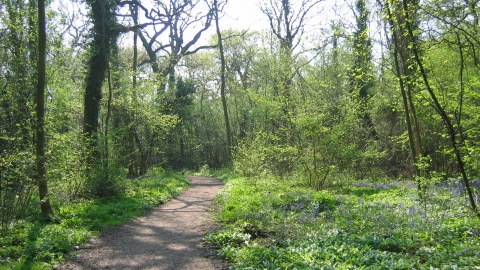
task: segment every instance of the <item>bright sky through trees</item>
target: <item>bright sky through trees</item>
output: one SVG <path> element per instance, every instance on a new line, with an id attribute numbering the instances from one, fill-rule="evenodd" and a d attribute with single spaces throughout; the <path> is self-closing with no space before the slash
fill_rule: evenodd
<path id="1" fill-rule="evenodd" d="M 242 28 L 247 29 L 256 30 L 267 29 L 268 27 L 267 21 L 265 19 L 258 6 L 258 0 L 230 0 L 226 6 L 224 10 L 225 16 L 221 18 L 222 26 L 225 29 L 231 28 L 236 29 Z"/>

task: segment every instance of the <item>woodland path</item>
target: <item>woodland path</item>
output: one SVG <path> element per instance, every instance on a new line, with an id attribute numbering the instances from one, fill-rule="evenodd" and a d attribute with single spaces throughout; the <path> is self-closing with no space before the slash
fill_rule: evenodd
<path id="1" fill-rule="evenodd" d="M 201 238 L 213 228 L 212 218 L 210 212 L 212 203 L 217 193 L 224 186 L 220 180 L 209 177 L 188 176 L 191 186 L 176 198 L 121 226 L 112 227 L 103 232 L 101 236 L 95 238 L 87 245 L 81 248 L 73 259 L 62 263 L 57 269 L 67 269 L 71 270 L 86 269 L 166 269 L 170 270 L 183 269 L 191 270 L 210 269 L 227 269 L 222 261 L 208 255 L 212 252 L 201 243 Z"/>

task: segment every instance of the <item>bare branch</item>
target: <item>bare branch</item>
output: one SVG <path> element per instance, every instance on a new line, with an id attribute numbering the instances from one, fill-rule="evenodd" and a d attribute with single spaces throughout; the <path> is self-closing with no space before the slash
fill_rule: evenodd
<path id="1" fill-rule="evenodd" d="M 272 33 L 279 39 L 282 47 L 291 49 L 292 50 L 298 46 L 299 41 L 294 44 L 294 41 L 297 36 L 303 34 L 306 21 L 309 19 L 308 15 L 312 9 L 312 8 L 324 0 L 303 0 L 298 6 L 297 10 L 292 9 L 291 0 L 269 0 L 268 3 L 264 0 L 260 5 L 261 11 L 267 16 Z"/>

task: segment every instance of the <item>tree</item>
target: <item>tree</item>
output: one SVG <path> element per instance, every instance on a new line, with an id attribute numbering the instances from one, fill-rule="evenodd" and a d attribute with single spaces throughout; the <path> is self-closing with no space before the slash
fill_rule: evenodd
<path id="1" fill-rule="evenodd" d="M 38 43 L 38 76 L 36 100 L 36 149 L 37 179 L 38 183 L 41 207 L 41 211 L 43 215 L 54 215 L 53 209 L 50 203 L 49 197 L 48 186 L 46 176 L 46 172 L 45 141 L 45 93 L 46 65 L 45 61 L 46 55 L 46 31 L 45 4 L 45 0 L 38 0 L 38 30 L 39 36 Z"/>
<path id="2" fill-rule="evenodd" d="M 405 91 L 405 102 L 408 109 L 410 120 L 409 120 L 411 127 L 409 136 L 412 158 L 414 165 L 415 173 L 419 180 L 424 177 L 423 172 L 424 171 L 419 168 L 423 153 L 419 121 L 417 115 L 417 110 L 414 101 L 414 92 L 419 90 L 416 87 L 418 79 L 418 73 L 417 66 L 414 59 L 411 45 L 413 41 L 408 34 L 407 25 L 407 19 L 403 11 L 402 4 L 400 1 L 393 1 L 391 5 L 395 19 L 395 23 L 396 31 L 401 34 L 397 36 L 398 42 L 398 49 L 400 64 L 400 74 L 397 76 L 403 76 Z M 418 1 L 412 1 L 409 12 L 410 14 L 410 27 L 414 28 L 417 33 L 419 29 L 418 14 Z M 419 189 L 424 189 L 423 185 L 419 181 Z"/>
<path id="3" fill-rule="evenodd" d="M 219 11 L 220 9 L 218 4 L 218 0 L 214 0 L 215 17 L 216 31 L 218 39 L 218 44 L 220 56 L 221 66 L 220 72 L 221 82 L 220 90 L 223 110 L 224 117 L 225 121 L 227 141 L 227 156 L 229 161 L 231 157 L 232 141 L 232 137 L 229 118 L 225 91 L 226 85 L 226 65 L 224 52 L 222 36 L 219 25 Z"/>
<path id="4" fill-rule="evenodd" d="M 130 116 L 129 129 L 129 160 L 128 173 L 131 177 L 136 174 L 135 169 L 135 158 L 136 160 L 135 153 L 135 112 L 133 109 Z M 133 73 L 132 80 L 132 86 L 134 92 L 132 96 L 134 105 L 137 105 L 137 95 L 136 91 L 137 85 L 137 77 L 138 47 L 137 42 L 138 44 L 138 35 L 137 31 L 134 31 L 133 40 L 133 58 L 132 69 Z M 130 6 L 131 13 L 133 17 L 134 22 L 138 23 L 138 6 Z"/>
<path id="5" fill-rule="evenodd" d="M 376 133 L 375 128 L 368 112 L 368 101 L 372 94 L 373 81 L 372 60 L 371 50 L 372 50 L 371 40 L 369 36 L 369 29 L 368 25 L 369 21 L 369 12 L 366 0 L 356 0 L 354 14 L 356 21 L 356 28 L 353 35 L 353 65 L 349 74 L 351 91 L 354 99 L 358 102 L 360 119 L 362 120 L 362 127 L 366 129 L 371 138 L 376 138 Z"/>
<path id="6" fill-rule="evenodd" d="M 397 24 L 399 20 L 392 11 L 394 1 L 388 1 L 382 6 L 385 8 L 393 42 L 393 53 L 396 75 L 398 78 L 399 85 L 402 98 L 408 137 L 412 162 L 416 176 L 420 176 L 417 166 L 418 158 L 417 156 L 418 152 L 415 143 L 415 138 L 411 115 L 412 114 L 407 92 L 406 87 L 407 83 L 406 80 L 411 78 L 411 73 L 406 73 L 406 66 L 403 70 L 402 67 L 400 57 L 401 55 L 400 50 L 405 49 L 408 43 L 402 46 L 401 39 L 406 35 L 398 34 L 402 32 L 401 27 Z M 407 59 L 405 53 L 402 58 Z M 417 185 L 421 190 L 421 184 Z"/>
<path id="7" fill-rule="evenodd" d="M 87 149 L 88 153 L 87 162 L 91 168 L 96 168 L 98 158 L 99 160 L 98 137 L 100 102 L 102 98 L 102 86 L 106 77 L 109 58 L 120 31 L 116 21 L 115 12 L 116 5 L 114 1 L 108 0 L 97 0 L 90 2 L 91 14 L 93 21 L 93 39 L 90 44 L 90 58 L 88 62 L 88 68 L 86 82 L 86 88 L 84 98 L 84 124 L 83 131 L 87 141 Z M 111 193 L 108 183 L 100 184 L 100 188 L 96 191 L 97 195 L 105 196 Z"/>
<path id="8" fill-rule="evenodd" d="M 291 54 L 300 43 L 300 39 L 295 39 L 304 35 L 305 31 L 305 24 L 309 17 L 310 10 L 323 0 L 303 0 L 295 6 L 297 10 L 293 9 L 292 2 L 289 0 L 282 0 L 278 1 L 270 0 L 264 0 L 261 3 L 261 11 L 267 16 L 271 30 L 280 43 L 280 47 L 286 51 L 284 53 Z"/>
<path id="9" fill-rule="evenodd" d="M 305 32 L 305 24 L 309 17 L 309 12 L 322 0 L 303 0 L 293 7 L 291 0 L 283 0 L 279 1 L 271 0 L 263 0 L 260 7 L 262 12 L 267 16 L 271 31 L 278 41 L 280 45 L 279 56 L 279 62 L 280 76 L 279 81 L 274 82 L 276 88 L 278 88 L 278 95 L 282 104 L 283 118 L 282 125 L 288 128 L 290 120 L 292 102 L 291 95 L 293 78 L 295 74 L 293 70 L 293 52 L 300 43 L 301 38 Z"/>
<path id="10" fill-rule="evenodd" d="M 216 46 L 195 46 L 203 34 L 211 25 L 214 10 L 210 7 L 206 12 L 198 11 L 201 7 L 201 0 L 189 0 L 185 1 L 169 0 L 167 4 L 161 2 L 157 2 L 159 13 L 162 15 L 154 19 L 155 22 L 161 25 L 160 29 L 155 28 L 152 36 L 149 36 L 148 31 L 139 31 L 138 35 L 149 57 L 139 64 L 149 63 L 155 73 L 160 75 L 164 80 L 163 90 L 168 85 L 173 88 L 175 84 L 175 67 L 183 57 L 196 53 L 201 50 L 214 48 Z M 165 43 L 158 41 L 164 33 L 168 33 L 167 42 Z M 190 40 L 186 41 L 185 36 L 187 31 L 194 31 Z M 159 65 L 158 60 L 162 58 L 166 60 Z M 202 26 L 197 30 L 194 30 L 199 24 Z"/>
<path id="11" fill-rule="evenodd" d="M 255 83 L 255 76 L 253 68 L 261 51 L 256 43 L 260 37 L 260 32 L 249 32 L 242 30 L 236 30 L 230 29 L 222 32 L 222 37 L 229 37 L 223 39 L 222 44 L 225 60 L 225 73 L 227 84 L 229 91 L 229 98 L 232 105 L 230 109 L 232 117 L 231 125 L 232 133 L 232 145 L 237 145 L 238 141 L 243 139 L 252 132 L 253 124 L 255 120 L 253 116 L 250 112 L 254 109 L 255 105 L 252 101 L 251 95 L 252 87 L 256 88 Z"/>

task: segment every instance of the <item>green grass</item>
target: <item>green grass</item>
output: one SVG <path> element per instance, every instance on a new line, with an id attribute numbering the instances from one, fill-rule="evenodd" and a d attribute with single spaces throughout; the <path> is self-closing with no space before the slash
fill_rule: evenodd
<path id="1" fill-rule="evenodd" d="M 289 181 L 267 178 L 253 180 L 233 176 L 227 173 L 230 179 L 222 193 L 217 196 L 218 212 L 216 217 L 223 225 L 223 229 L 208 236 L 204 240 L 218 247 L 218 253 L 232 262 L 232 269 L 480 269 L 480 222 L 466 206 L 465 196 L 457 196 L 451 186 L 445 187 L 434 186 L 429 189 L 428 199 L 419 201 L 415 187 L 408 182 L 362 183 L 354 183 L 348 187 L 319 191 L 315 191 L 293 185 Z M 261 237 L 251 234 L 251 228 L 264 233 Z"/>
<path id="2" fill-rule="evenodd" d="M 10 224 L 9 233 L 0 237 L 0 269 L 49 269 L 61 260 L 65 255 L 74 250 L 107 227 L 123 224 L 128 220 L 141 214 L 155 206 L 168 201 L 188 187 L 188 180 L 180 175 L 172 173 L 166 173 L 161 170 L 153 170 L 145 176 L 132 180 L 126 180 L 127 191 L 123 196 L 89 200 L 66 201 L 56 202 L 58 206 L 53 222 L 43 222 L 37 217 L 32 217 L 28 219 L 16 220 Z"/>

